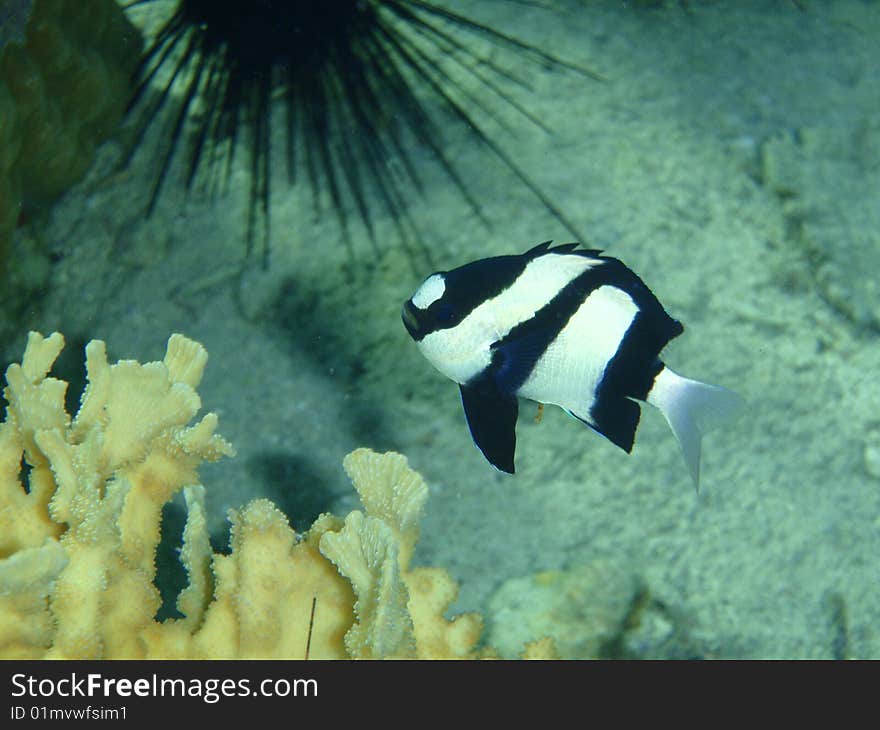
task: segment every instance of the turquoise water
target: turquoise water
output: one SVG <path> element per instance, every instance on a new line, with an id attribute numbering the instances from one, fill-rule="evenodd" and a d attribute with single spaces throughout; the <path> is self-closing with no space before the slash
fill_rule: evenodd
<path id="1" fill-rule="evenodd" d="M 567 656 L 857 658 L 880 657 L 880 429 L 878 268 L 880 264 L 880 62 L 880 5 L 876 2 L 559 2 L 553 9 L 487 1 L 448 3 L 459 11 L 602 75 L 602 81 L 487 47 L 485 39 L 461 37 L 514 69 L 525 84 L 506 83 L 510 96 L 545 124 L 545 131 L 496 98 L 497 119 L 475 109 L 475 119 L 566 217 L 568 228 L 467 130 L 439 109 L 445 153 L 478 199 L 483 222 L 423 144 L 407 141 L 424 190 L 411 196 L 408 211 L 430 254 L 405 252 L 391 216 L 376 207 L 373 246 L 351 203 L 351 247 L 345 244 L 326 189 L 318 213 L 306 180 L 291 188 L 279 169 L 271 189 L 272 244 L 269 268 L 243 250 L 249 179 L 245 156 L 239 155 L 226 193 L 213 197 L 181 193 L 182 169 L 173 168 L 152 217 L 143 216 L 157 161 L 141 154 L 123 173 L 110 175 L 123 147 L 118 139 L 101 146 L 89 176 L 61 199 L 33 233 L 56 253 L 45 298 L 4 351 L 6 361 L 20 356 L 27 328 L 64 331 L 70 344 L 105 338 L 112 358 L 161 359 L 168 334 L 179 331 L 204 343 L 211 357 L 200 394 L 239 456 L 203 469 L 215 548 L 226 543 L 225 512 L 256 496 L 269 496 L 302 528 L 324 509 L 343 514 L 357 505 L 340 461 L 356 445 L 403 452 L 432 488 L 415 562 L 446 567 L 462 586 L 455 610 L 481 610 L 487 621 L 487 640 L 512 655 L 535 630 L 560 631 Z M 400 322 L 399 307 L 427 274 L 487 256 L 522 252 L 544 239 L 572 240 L 572 228 L 634 269 L 686 329 L 663 357 L 679 373 L 731 388 L 748 400 L 747 414 L 704 441 L 701 493 L 695 494 L 671 433 L 659 413 L 647 408 L 630 457 L 551 407 L 537 423 L 535 407 L 522 404 L 515 477 L 494 472 L 470 441 L 455 385 L 433 370 L 417 351 Z"/>

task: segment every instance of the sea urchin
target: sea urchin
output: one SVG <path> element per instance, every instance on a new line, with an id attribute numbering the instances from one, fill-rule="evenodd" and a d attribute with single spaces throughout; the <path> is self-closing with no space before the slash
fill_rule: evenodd
<path id="1" fill-rule="evenodd" d="M 552 67 L 565 67 L 595 77 L 591 71 L 571 64 L 489 26 L 425 0 L 180 0 L 144 55 L 132 104 L 141 120 L 134 151 L 148 125 L 160 116 L 168 126 L 161 137 L 160 164 L 150 199 L 151 211 L 182 142 L 186 161 L 185 185 L 188 190 L 204 167 L 209 189 L 226 185 L 240 138 L 244 137 L 249 156 L 250 184 L 247 232 L 248 250 L 253 248 L 257 223 L 262 222 L 264 251 L 268 251 L 271 168 L 274 158 L 272 140 L 273 107 L 277 99 L 283 110 L 283 153 L 291 183 L 304 173 L 319 205 L 318 191 L 327 191 L 348 246 L 352 246 L 348 211 L 353 207 L 375 244 L 373 205 L 380 204 L 394 221 L 405 245 L 420 239 L 407 213 L 407 191 L 421 189 L 420 175 L 409 151 L 412 141 L 430 151 L 478 215 L 479 202 L 444 151 L 439 113 L 464 122 L 484 145 L 513 172 L 575 236 L 574 226 L 493 138 L 484 132 L 476 116 L 494 113 L 491 97 L 539 124 L 504 88 L 520 80 L 496 61 L 472 49 L 474 37 L 487 40 L 494 48 Z M 134 0 L 128 10 L 157 0 Z M 388 163 L 397 159 L 394 173 Z"/>

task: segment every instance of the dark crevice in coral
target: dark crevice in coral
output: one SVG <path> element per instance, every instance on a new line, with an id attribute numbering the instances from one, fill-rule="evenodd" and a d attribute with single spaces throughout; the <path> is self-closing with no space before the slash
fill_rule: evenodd
<path id="1" fill-rule="evenodd" d="M 87 382 L 87 373 L 83 355 L 87 341 L 86 337 L 74 335 L 65 338 L 65 346 L 55 361 L 52 370 L 52 376 L 68 383 L 65 395 L 65 410 L 73 417 L 78 411 Z"/>
<path id="2" fill-rule="evenodd" d="M 161 522 L 161 537 L 156 552 L 155 561 L 156 571 L 154 583 L 160 593 L 161 604 L 155 618 L 158 622 L 170 618 L 181 618 L 182 614 L 177 609 L 176 603 L 179 593 L 189 584 L 185 569 L 180 561 L 179 551 L 183 541 L 183 534 L 186 522 L 186 511 L 180 503 L 183 499 L 179 496 L 163 506 Z"/>
<path id="3" fill-rule="evenodd" d="M 27 462 L 24 453 L 21 458 L 18 477 L 19 482 L 26 493 L 30 493 L 30 479 L 31 467 Z"/>

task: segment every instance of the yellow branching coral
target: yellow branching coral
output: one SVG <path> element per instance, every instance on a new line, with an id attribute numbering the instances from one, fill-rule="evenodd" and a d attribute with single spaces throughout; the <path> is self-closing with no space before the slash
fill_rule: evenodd
<path id="1" fill-rule="evenodd" d="M 171 336 L 164 362 L 141 365 L 128 361 L 109 366 L 103 342 L 93 341 L 85 348 L 89 383 L 75 419 L 71 420 L 64 408 L 66 383 L 47 376 L 64 343 L 58 332 L 47 338 L 31 332 L 23 361 L 7 368 L 7 418 L 0 428 L 0 549 L 6 618 L 29 619 L 11 605 L 28 592 L 9 592 L 8 587 L 39 571 L 44 580 L 31 582 L 30 607 L 42 599 L 41 609 L 30 617 L 43 628 L 38 641 L 18 642 L 8 636 L 3 649 L 11 654 L 77 657 L 98 656 L 141 656 L 146 652 L 139 630 L 152 620 L 161 602 L 153 582 L 155 549 L 160 539 L 161 507 L 184 485 L 197 483 L 196 468 L 202 461 L 233 453 L 229 444 L 213 433 L 218 419 L 210 413 L 193 426 L 187 426 L 202 405 L 196 391 L 208 356 L 203 347 L 179 335 Z M 27 492 L 17 478 L 23 461 L 30 467 Z"/>
<path id="2" fill-rule="evenodd" d="M 443 569 L 410 567 L 428 487 L 402 456 L 360 449 L 347 456 L 343 463 L 365 507 L 344 519 L 322 514 L 305 535 L 297 535 L 273 503 L 260 498 L 231 513 L 231 553 L 225 556 L 211 551 L 205 516 L 205 491 L 198 481 L 199 463 L 232 454 L 232 447 L 216 433 L 217 419 L 211 412 L 190 426 L 202 404 L 196 392 L 208 357 L 204 347 L 180 335 L 171 336 L 163 362 L 108 364 L 104 343 L 95 340 L 86 346 L 88 381 L 77 415 L 71 419 L 63 407 L 67 384 L 48 375 L 64 344 L 58 333 L 46 338 L 31 332 L 22 362 L 7 368 L 7 417 L 0 427 L 0 657 L 142 658 L 289 657 L 294 658 L 475 657 L 482 621 L 473 613 L 449 621 L 443 615 L 455 598 L 457 586 Z M 180 556 L 189 579 L 176 604 L 183 618 L 155 621 L 160 599 L 154 583 L 162 506 L 183 489 L 188 513 Z M 528 656 L 552 655 L 551 644 L 532 644 Z M 28 483 L 19 480 L 24 465 Z"/>
<path id="3" fill-rule="evenodd" d="M 343 463 L 367 512 L 366 516 L 356 511 L 348 515 L 341 531 L 327 533 L 321 540 L 321 550 L 351 582 L 357 597 L 357 621 L 346 637 L 346 645 L 351 656 L 368 658 L 377 656 L 455 658 L 473 657 L 482 629 L 482 622 L 478 614 L 464 614 L 449 622 L 442 616 L 457 596 L 457 586 L 444 570 L 433 568 L 410 568 L 409 564 L 418 538 L 418 526 L 429 491 L 421 477 L 409 467 L 406 458 L 398 454 L 377 454 L 366 449 L 359 449 L 346 457 Z"/>

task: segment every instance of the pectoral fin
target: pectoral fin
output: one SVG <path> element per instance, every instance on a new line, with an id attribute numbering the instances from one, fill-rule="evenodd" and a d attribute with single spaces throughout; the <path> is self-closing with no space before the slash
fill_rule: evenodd
<path id="1" fill-rule="evenodd" d="M 473 440 L 489 462 L 498 469 L 508 473 L 514 473 L 514 459 L 516 440 L 515 428 L 518 414 L 518 402 L 516 397 L 500 390 L 495 380 L 489 373 L 459 387 L 466 418 Z"/>

